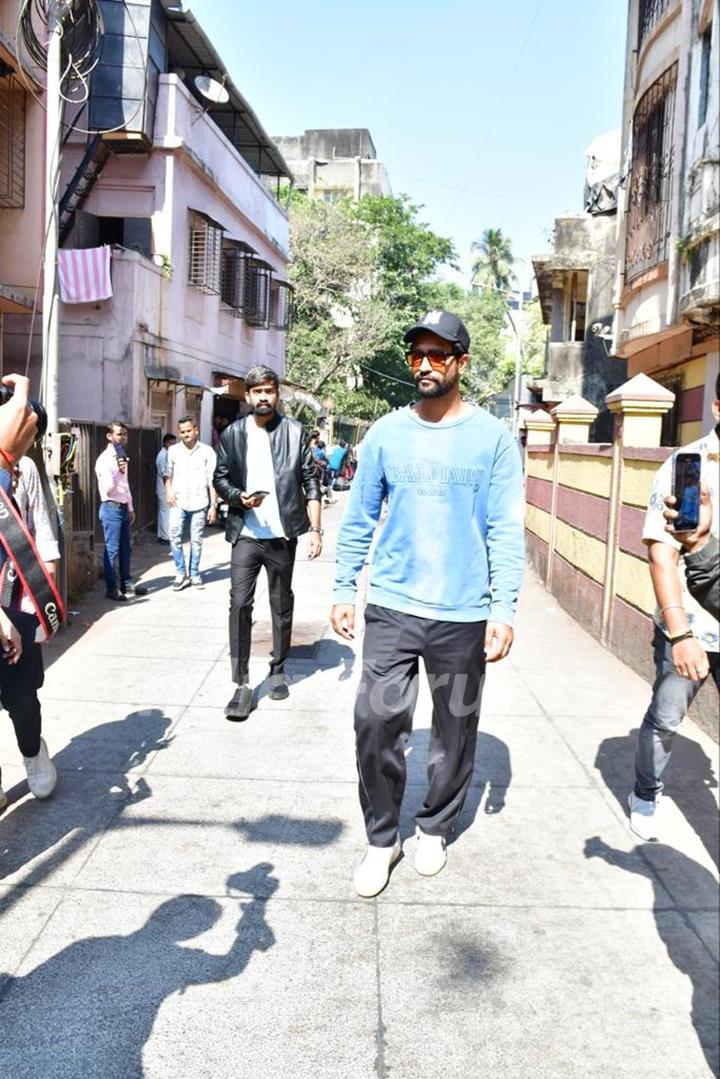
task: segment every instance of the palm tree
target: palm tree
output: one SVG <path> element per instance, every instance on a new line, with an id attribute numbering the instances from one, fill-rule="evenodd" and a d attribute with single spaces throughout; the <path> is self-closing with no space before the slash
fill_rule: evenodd
<path id="1" fill-rule="evenodd" d="M 503 235 L 501 228 L 489 228 L 484 230 L 481 240 L 472 242 L 471 250 L 479 252 L 472 265 L 472 287 L 481 291 L 487 288 L 502 292 L 508 292 L 516 278 L 513 267 L 515 261 L 512 251 L 512 241 Z"/>

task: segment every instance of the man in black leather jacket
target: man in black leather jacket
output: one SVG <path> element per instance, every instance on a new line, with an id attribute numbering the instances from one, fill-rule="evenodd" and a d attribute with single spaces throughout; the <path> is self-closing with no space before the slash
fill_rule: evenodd
<path id="1" fill-rule="evenodd" d="M 314 461 L 301 423 L 277 412 L 279 389 L 277 376 L 268 366 L 256 365 L 245 376 L 251 413 L 227 427 L 217 448 L 217 463 L 213 483 L 220 497 L 228 503 L 226 538 L 232 544 L 229 630 L 232 676 L 238 688 L 224 711 L 229 720 L 244 720 L 252 710 L 252 692 L 248 683 L 253 603 L 257 578 L 262 567 L 266 568 L 272 620 L 273 645 L 269 696 L 276 700 L 287 698 L 289 690 L 283 669 L 291 641 L 294 596 L 291 585 L 298 536 L 310 532 L 309 559 L 316 558 L 322 551 L 321 493 Z"/>

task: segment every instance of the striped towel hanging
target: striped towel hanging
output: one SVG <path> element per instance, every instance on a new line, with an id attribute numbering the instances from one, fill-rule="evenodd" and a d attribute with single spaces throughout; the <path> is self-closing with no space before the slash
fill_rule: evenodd
<path id="1" fill-rule="evenodd" d="M 111 249 L 108 244 L 97 248 L 81 249 L 62 249 L 58 251 L 58 270 L 60 297 L 63 302 L 76 304 L 101 301 L 110 298 L 113 294 L 110 269 Z"/>

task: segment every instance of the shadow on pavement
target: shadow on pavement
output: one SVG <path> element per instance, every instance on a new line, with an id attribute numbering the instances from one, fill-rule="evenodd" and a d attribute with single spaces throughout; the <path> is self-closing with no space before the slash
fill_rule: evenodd
<path id="1" fill-rule="evenodd" d="M 24 976 L 7 978 L 0 988 L 0 1003 L 3 1015 L 3 1035 L 0 1041 L 0 1074 L 17 1079 L 64 1079 L 71 1074 L 79 1079 L 107 1075 L 117 1079 L 143 1079 L 142 1053 L 162 1003 L 172 994 L 197 986 L 226 981 L 242 974 L 254 952 L 268 951 L 276 940 L 265 919 L 267 901 L 278 888 L 272 865 L 263 863 L 228 877 L 227 888 L 251 894 L 251 900 L 240 904 L 242 912 L 230 949 L 222 955 L 180 945 L 212 929 L 223 910 L 213 898 L 180 894 L 157 907 L 140 930 L 125 936 L 89 937 L 72 943 Z"/>
<path id="2" fill-rule="evenodd" d="M 275 844 L 285 846 L 318 847 L 330 845 L 336 841 L 344 829 L 343 823 L 336 819 L 317 820 L 291 817 L 280 814 L 269 814 L 259 819 L 251 821 L 241 820 L 235 825 L 245 841 L 252 843 Z"/>
<path id="3" fill-rule="evenodd" d="M 478 731 L 474 769 L 466 799 L 454 832 L 452 842 L 472 827 L 484 798 L 484 813 L 490 816 L 502 812 L 506 803 L 507 792 L 513 778 L 509 748 L 501 739 L 482 731 Z M 413 730 L 408 740 L 406 758 L 408 783 L 427 789 L 427 766 L 430 738 L 430 732 L 426 729 Z M 405 793 L 403 817 L 409 812 L 413 818 L 412 824 L 407 834 L 412 834 L 415 828 L 414 815 L 420 807 L 420 803 L 413 800 L 411 794 Z"/>
<path id="4" fill-rule="evenodd" d="M 653 861 L 659 853 L 663 864 L 663 875 L 661 879 L 641 846 L 629 853 L 612 848 L 596 836 L 585 841 L 585 857 L 600 857 L 610 865 L 647 878 L 653 886 L 655 897 L 654 914 L 658 933 L 673 963 L 692 983 L 691 1019 L 710 1070 L 714 1076 L 718 1076 L 718 977 L 716 960 L 690 926 L 684 912 L 668 909 L 666 883 L 670 879 L 680 880 L 688 893 L 700 897 L 717 895 L 717 884 L 710 872 L 673 848 L 653 844 L 651 849 Z M 642 971 L 638 971 L 637 982 L 627 990 L 647 998 L 648 1008 L 653 1002 L 647 993 L 653 988 L 644 983 Z"/>
<path id="5" fill-rule="evenodd" d="M 672 798 L 701 841 L 715 864 L 720 865 L 720 823 L 717 804 L 711 790 L 718 788 L 718 779 L 713 770 L 712 761 L 697 743 L 677 733 L 673 743 L 672 757 L 667 769 L 664 796 Z M 638 730 L 634 729 L 626 736 L 605 739 L 599 746 L 594 766 L 601 772 L 604 783 L 620 803 L 623 813 L 627 815 L 627 797 L 633 785 L 633 766 Z"/>
<path id="6" fill-rule="evenodd" d="M 142 765 L 152 753 L 168 746 L 166 734 L 172 722 L 160 709 L 148 709 L 131 713 L 121 720 L 98 725 L 73 738 L 53 759 L 59 773 L 58 786 L 52 798 L 44 802 L 29 798 L 13 809 L 11 804 L 27 793 L 27 783 L 23 781 L 7 792 L 10 805 L 0 820 L 0 881 L 20 870 L 26 864 L 46 853 L 48 857 L 33 867 L 18 887 L 6 897 L 2 906 L 6 910 L 29 887 L 42 884 L 67 860 L 108 827 L 109 823 L 127 807 L 152 796 L 147 783 L 140 777 L 133 790 L 126 773 Z"/>

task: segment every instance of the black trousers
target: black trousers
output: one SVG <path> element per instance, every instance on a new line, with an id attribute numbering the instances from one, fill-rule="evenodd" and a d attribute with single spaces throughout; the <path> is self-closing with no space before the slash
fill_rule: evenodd
<path id="1" fill-rule="evenodd" d="M 0 657 L 0 696 L 3 706 L 8 712 L 14 727 L 19 750 L 26 757 L 36 756 L 40 749 L 41 723 L 41 709 L 37 691 L 43 685 L 44 673 L 41 645 L 23 639 L 23 649 L 21 657 L 17 664 L 11 665 Z"/>
<path id="2" fill-rule="evenodd" d="M 266 569 L 272 622 L 273 652 L 270 667 L 271 674 L 281 673 L 291 645 L 294 598 L 291 585 L 297 544 L 297 540 L 273 539 L 261 540 L 240 536 L 232 548 L 229 628 L 232 680 L 240 686 L 248 681 L 251 645 L 252 617 L 256 584 L 261 568 Z"/>
<path id="3" fill-rule="evenodd" d="M 415 820 L 423 832 L 448 838 L 464 804 L 473 771 L 481 697 L 485 674 L 485 622 L 462 623 L 431 620 L 368 604 L 365 614 L 366 625 L 363 653 L 363 670 L 355 706 L 355 727 L 359 793 L 369 844 L 380 847 L 393 846 L 398 833 L 401 804 L 406 781 L 405 749 L 412 731 L 412 719 L 418 693 L 419 657 L 423 656 L 432 695 L 433 708 L 427 767 L 428 791 Z"/>

